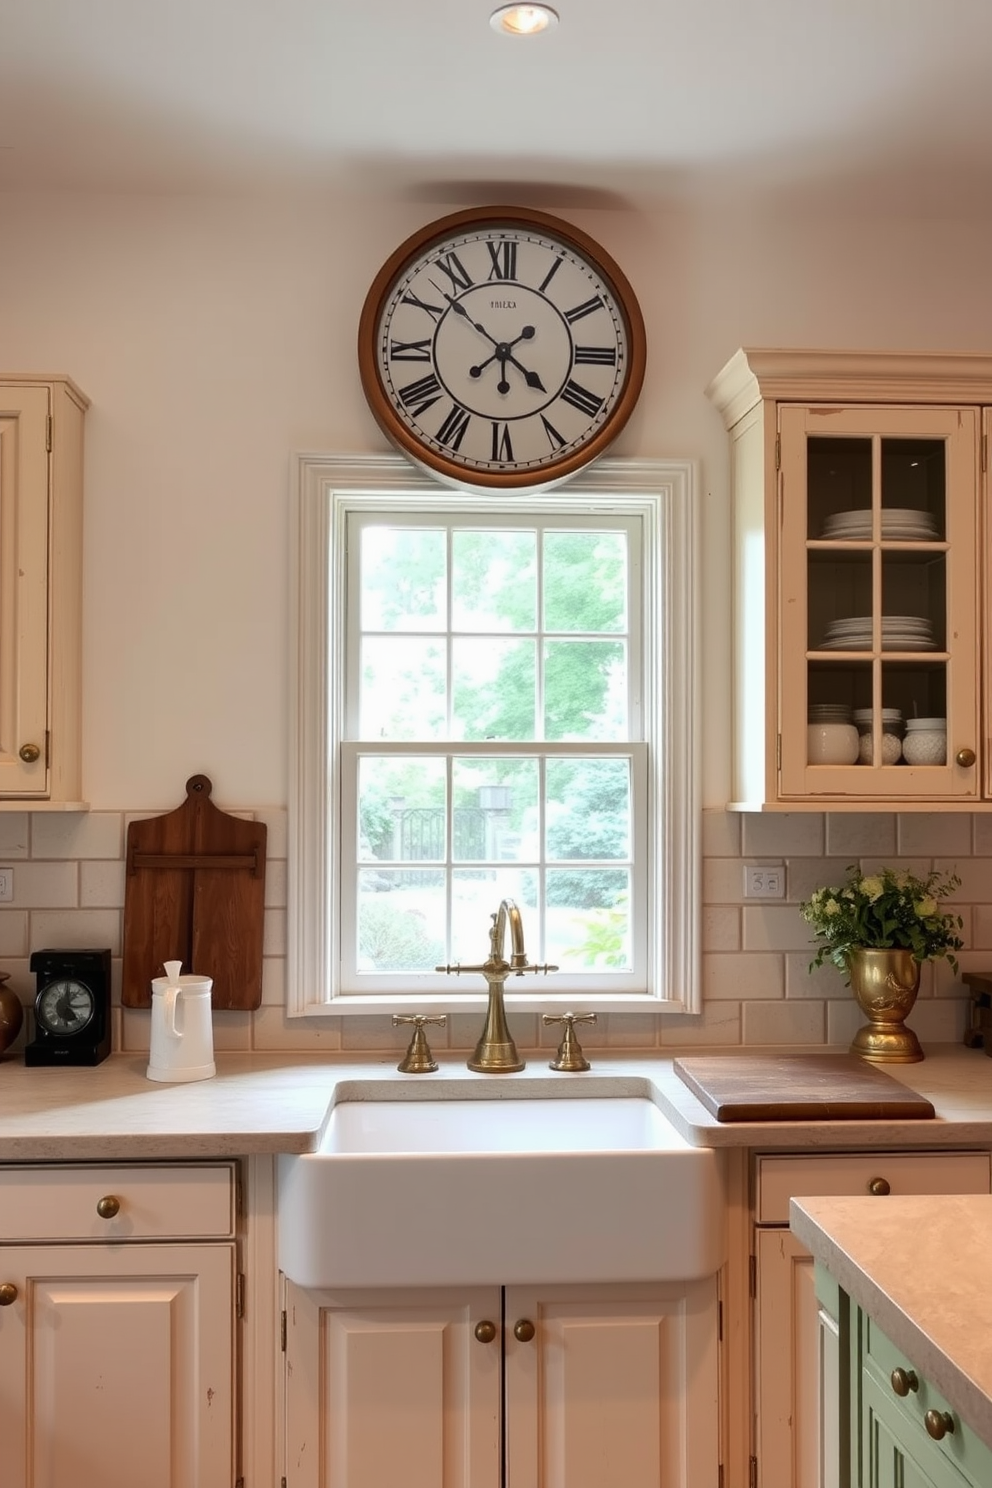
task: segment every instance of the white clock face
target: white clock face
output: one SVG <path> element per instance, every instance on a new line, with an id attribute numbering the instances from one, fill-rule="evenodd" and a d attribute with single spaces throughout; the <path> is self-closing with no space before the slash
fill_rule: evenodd
<path id="1" fill-rule="evenodd" d="M 393 426 L 409 450 L 445 473 L 498 482 L 511 476 L 519 485 L 573 469 L 611 440 L 636 399 L 644 359 L 636 354 L 628 313 L 608 275 L 578 246 L 535 222 L 471 224 L 430 241 L 401 268 L 376 307 L 373 366 Z"/>

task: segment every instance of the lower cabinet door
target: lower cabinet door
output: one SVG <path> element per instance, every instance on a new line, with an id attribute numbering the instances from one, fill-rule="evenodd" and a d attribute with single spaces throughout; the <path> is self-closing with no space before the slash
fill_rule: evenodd
<path id="1" fill-rule="evenodd" d="M 500 1488 L 500 1289 L 308 1292 L 286 1282 L 286 1488 Z"/>
<path id="2" fill-rule="evenodd" d="M 621 1284 L 605 1286 L 507 1287 L 505 1300 L 506 1418 L 507 1467 L 506 1488 L 717 1488 L 719 1475 L 718 1348 L 716 1278 L 692 1284 Z"/>
<path id="3" fill-rule="evenodd" d="M 718 1305 L 716 1278 L 687 1286 L 634 1285 L 351 1292 L 306 1292 L 286 1282 L 285 1453 L 287 1488 L 648 1488 L 717 1488 L 719 1480 Z"/>
<path id="4" fill-rule="evenodd" d="M 871 1397 L 879 1395 L 873 1379 L 863 1380 L 863 1433 L 861 1447 L 861 1488 L 967 1488 L 966 1482 L 953 1467 L 941 1464 L 938 1477 L 931 1477 L 905 1445 L 905 1425 L 887 1420 L 884 1405 Z"/>
<path id="5" fill-rule="evenodd" d="M 135 1244 L 114 1246 L 0 1246 L 0 1280 L 10 1301 L 0 1309 L 0 1434 L 3 1488 L 225 1488 L 234 1483 L 234 1245 Z"/>
<path id="6" fill-rule="evenodd" d="M 813 1258 L 788 1230 L 767 1228 L 756 1231 L 755 1369 L 754 1380 L 756 1448 L 759 1488 L 831 1488 L 831 1482 L 820 1477 L 823 1458 L 819 1436 L 820 1396 L 820 1333 Z"/>

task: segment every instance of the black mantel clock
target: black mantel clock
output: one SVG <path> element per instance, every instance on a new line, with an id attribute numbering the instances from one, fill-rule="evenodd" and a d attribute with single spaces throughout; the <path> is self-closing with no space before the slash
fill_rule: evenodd
<path id="1" fill-rule="evenodd" d="M 34 1005 L 35 1038 L 25 1047 L 25 1063 L 29 1066 L 91 1066 L 100 1063 L 110 1053 L 111 1035 L 110 1002 L 111 974 L 110 949 L 50 950 L 32 952 L 29 969 L 35 974 L 37 988 Z"/>

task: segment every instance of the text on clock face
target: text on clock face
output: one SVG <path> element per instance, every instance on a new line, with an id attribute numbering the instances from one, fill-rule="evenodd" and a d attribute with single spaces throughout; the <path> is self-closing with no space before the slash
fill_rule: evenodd
<path id="1" fill-rule="evenodd" d="M 399 277 L 381 314 L 378 347 L 379 373 L 393 407 L 418 435 L 442 453 L 471 468 L 547 464 L 581 445 L 608 419 L 623 390 L 628 354 L 625 323 L 611 290 L 581 258 L 559 242 L 525 231 L 497 239 L 479 234 L 425 253 Z M 494 281 L 513 283 L 513 294 L 493 294 Z"/>

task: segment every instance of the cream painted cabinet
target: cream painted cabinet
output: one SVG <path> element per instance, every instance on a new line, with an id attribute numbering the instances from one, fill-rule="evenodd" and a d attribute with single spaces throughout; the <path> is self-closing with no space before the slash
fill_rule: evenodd
<path id="1" fill-rule="evenodd" d="M 397 1482 L 411 1488 L 653 1488 L 717 1488 L 719 1474 L 717 1293 L 714 1279 L 686 1286 L 656 1285 L 517 1287 L 425 1291 L 308 1293 L 286 1282 L 285 1439 L 287 1488 L 378 1488 Z"/>
<path id="2" fill-rule="evenodd" d="M 932 809 L 938 804 L 973 808 L 992 799 L 986 712 L 987 620 L 982 607 L 986 531 L 984 456 L 992 391 L 992 358 L 740 350 L 708 389 L 730 430 L 734 555 L 734 805 L 751 809 Z"/>
<path id="3" fill-rule="evenodd" d="M 66 378 L 0 377 L 0 809 L 78 809 L 82 808 L 80 718 L 83 427 L 87 398 Z"/>
<path id="4" fill-rule="evenodd" d="M 0 1169 L 0 1422 L 4 1488 L 57 1488 L 98 1483 L 108 1488 L 233 1488 L 236 1479 L 234 1169 L 230 1163 L 192 1166 L 22 1167 Z"/>
<path id="5" fill-rule="evenodd" d="M 753 1407 L 754 1435 L 751 1480 L 756 1488 L 837 1488 L 838 1461 L 834 1443 L 820 1431 L 822 1418 L 837 1419 L 832 1373 L 824 1364 L 835 1358 L 840 1343 L 829 1310 L 817 1296 L 813 1259 L 788 1230 L 790 1197 L 875 1194 L 882 1203 L 888 1194 L 990 1193 L 992 1160 L 987 1152 L 907 1152 L 758 1155 L 753 1164 Z"/>

